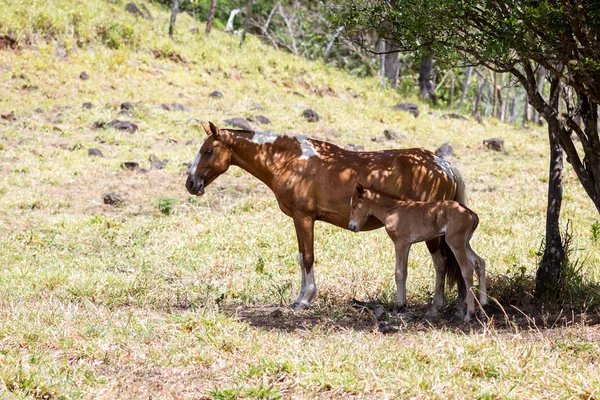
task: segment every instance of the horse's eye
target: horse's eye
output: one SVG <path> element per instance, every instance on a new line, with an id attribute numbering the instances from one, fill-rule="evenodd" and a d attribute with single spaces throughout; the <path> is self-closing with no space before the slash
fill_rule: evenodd
<path id="1" fill-rule="evenodd" d="M 210 148 L 206 150 L 205 151 L 204 153 L 208 155 L 212 154 L 213 152 L 213 150 L 214 149 Z"/>

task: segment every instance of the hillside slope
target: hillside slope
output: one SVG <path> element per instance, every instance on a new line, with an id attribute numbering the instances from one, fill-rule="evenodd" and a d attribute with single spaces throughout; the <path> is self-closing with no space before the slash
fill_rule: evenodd
<path id="1" fill-rule="evenodd" d="M 125 12 L 125 0 L 0 2 L 0 180 L 0 392 L 18 398 L 227 398 L 246 397 L 269 398 L 494 398 L 589 397 L 597 394 L 598 329 L 571 313 L 546 332 L 536 328 L 554 323 L 554 315 L 533 321 L 510 314 L 518 322 L 505 324 L 498 306 L 495 325 L 450 326 L 444 321 L 431 326 L 420 319 L 433 289 L 433 267 L 424 245 L 411 250 L 408 295 L 415 322 L 391 321 L 398 334 L 381 335 L 370 313 L 347 306 L 351 298 L 389 303 L 394 297 L 392 245 L 382 230 L 357 235 L 320 223 L 316 231 L 316 271 L 320 294 L 312 310 L 293 314 L 279 304 L 289 304 L 298 290 L 297 245 L 291 220 L 282 214 L 267 187 L 235 167 L 212 184 L 202 198 L 189 197 L 184 187 L 187 165 L 194 157 L 204 136 L 199 121 L 210 121 L 225 127 L 224 119 L 266 116 L 271 125 L 250 122 L 251 127 L 286 134 L 305 134 L 346 146 L 374 149 L 422 147 L 432 150 L 449 141 L 455 150 L 450 160 L 460 168 L 469 183 L 470 205 L 482 219 L 472 245 L 489 263 L 491 295 L 528 308 L 539 245 L 543 237 L 547 172 L 547 142 L 543 129 L 525 129 L 487 121 L 445 119 L 443 111 L 379 88 L 377 79 L 358 80 L 333 69 L 272 49 L 250 36 L 241 48 L 238 36 L 215 31 L 208 38 L 191 30 L 204 27 L 183 14 L 178 16 L 175 40 L 167 38 L 169 14 L 147 4 L 152 21 Z M 571 220 L 585 283 L 600 279 L 597 215 L 569 169 L 565 178 L 564 220 Z M 402 102 L 416 102 L 421 110 L 419 118 L 391 107 Z M 505 141 L 505 152 L 490 151 L 481 141 L 496 136 Z M 116 119 L 130 121 L 140 128 L 132 133 L 105 125 Z M 319 122 L 309 122 L 301 115 L 306 108 L 318 112 Z M 382 132 L 391 128 L 401 135 L 388 141 Z M 123 168 L 126 162 L 137 162 L 137 170 Z M 89 149 L 98 149 L 104 156 L 89 156 Z M 585 299 L 594 310 L 597 295 Z M 119 204 L 104 204 L 111 193 Z M 223 98 L 208 96 L 218 90 Z"/>

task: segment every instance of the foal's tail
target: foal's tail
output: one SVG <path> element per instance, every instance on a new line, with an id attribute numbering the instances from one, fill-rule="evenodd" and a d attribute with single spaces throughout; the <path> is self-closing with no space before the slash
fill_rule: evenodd
<path id="1" fill-rule="evenodd" d="M 441 241 L 441 246 L 442 254 L 446 256 L 447 261 L 446 266 L 446 279 L 448 287 L 452 288 L 457 284 L 459 295 L 466 293 L 466 288 L 460 267 L 454 255 L 445 241 L 444 236 Z M 457 187 L 454 200 L 466 206 L 468 203 L 467 189 L 465 180 L 463 175 L 458 168 L 451 164 L 450 168 L 455 179 Z"/>

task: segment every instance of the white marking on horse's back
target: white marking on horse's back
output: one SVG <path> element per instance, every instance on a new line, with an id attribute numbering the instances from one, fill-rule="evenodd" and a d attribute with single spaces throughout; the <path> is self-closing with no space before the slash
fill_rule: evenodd
<path id="1" fill-rule="evenodd" d="M 200 161 L 201 155 L 201 154 L 199 151 L 198 153 L 192 164 L 192 165 L 190 168 L 190 174 L 194 176 L 196 173 L 197 167 Z"/>
<path id="2" fill-rule="evenodd" d="M 449 162 L 445 159 L 436 155 L 434 155 L 434 159 L 438 165 L 450 178 L 453 184 L 454 184 L 455 180 L 454 173 L 452 172 L 452 168 Z"/>
<path id="3" fill-rule="evenodd" d="M 281 136 L 271 131 L 255 131 L 253 136 L 250 140 L 250 142 L 255 143 L 261 145 L 267 143 L 272 143 L 276 140 L 281 137 Z"/>
<path id="4" fill-rule="evenodd" d="M 308 136 L 304 135 L 299 135 L 294 137 L 299 144 L 301 149 L 301 154 L 299 159 L 304 160 L 319 154 Z M 256 144 L 261 145 L 268 143 L 273 143 L 279 138 L 284 137 L 271 131 L 255 131 L 251 138 L 243 137 L 245 139 L 251 142 Z"/>
<path id="5" fill-rule="evenodd" d="M 301 147 L 302 153 L 299 159 L 304 160 L 318 155 L 318 153 L 312 142 L 311 142 L 309 137 L 305 135 L 300 135 L 296 137 L 296 139 L 299 143 Z"/>

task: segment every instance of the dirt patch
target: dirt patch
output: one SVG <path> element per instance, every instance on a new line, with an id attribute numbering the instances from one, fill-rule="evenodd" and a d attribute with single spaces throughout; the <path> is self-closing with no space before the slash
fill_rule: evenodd
<path id="1" fill-rule="evenodd" d="M 158 59 L 168 59 L 174 62 L 183 64 L 187 64 L 188 62 L 179 54 L 171 51 L 167 52 L 164 51 L 159 49 L 153 49 L 152 52 L 153 56 Z"/>
<path id="2" fill-rule="evenodd" d="M 133 365 L 125 367 L 98 367 L 98 372 L 102 375 L 114 377 L 118 377 L 94 393 L 90 398 L 101 399 L 153 399 L 157 398 L 166 399 L 210 399 L 206 394 L 213 385 L 214 377 L 205 368 L 185 367 L 179 368 L 155 366 L 137 366 Z"/>

